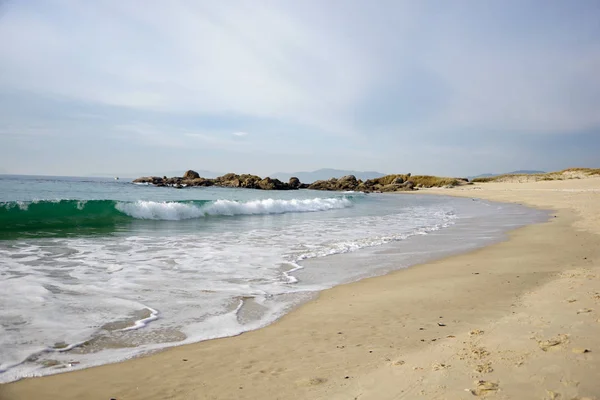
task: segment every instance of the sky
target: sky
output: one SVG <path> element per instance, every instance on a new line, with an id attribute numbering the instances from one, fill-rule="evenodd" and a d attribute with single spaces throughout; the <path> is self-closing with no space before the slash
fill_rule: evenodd
<path id="1" fill-rule="evenodd" d="M 569 167 L 600 167 L 600 3 L 596 0 L 411 1 L 317 0 L 296 1 L 106 0 L 0 0 L 0 173 L 62 175 L 139 174 L 196 169 L 264 175 L 327 168 L 457 176 L 522 169 L 557 170 Z"/>

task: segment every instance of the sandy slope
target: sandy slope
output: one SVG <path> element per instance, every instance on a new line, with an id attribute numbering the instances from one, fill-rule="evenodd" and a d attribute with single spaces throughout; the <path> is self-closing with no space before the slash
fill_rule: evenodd
<path id="1" fill-rule="evenodd" d="M 557 210 L 550 222 L 526 227 L 511 233 L 509 240 L 480 250 L 332 289 L 267 328 L 234 337 L 185 346 L 127 362 L 42 378 L 24 380 L 0 387 L 0 399 L 304 399 L 468 399 L 483 396 L 499 399 L 600 399 L 600 178 L 526 183 L 493 183 L 429 192 L 516 202 Z"/>

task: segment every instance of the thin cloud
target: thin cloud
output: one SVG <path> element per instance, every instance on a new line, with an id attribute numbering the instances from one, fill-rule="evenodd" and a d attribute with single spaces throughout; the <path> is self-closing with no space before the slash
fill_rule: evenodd
<path id="1" fill-rule="evenodd" d="M 600 64 L 600 45 L 589 41 L 597 32 L 595 14 L 583 6 L 575 7 L 552 3 L 542 18 L 513 18 L 539 11 L 525 4 L 473 6 L 467 3 L 456 12 L 437 17 L 437 4 L 426 2 L 415 4 L 383 1 L 378 7 L 350 0 L 342 13 L 336 3 L 280 2 L 259 6 L 233 2 L 201 3 L 187 0 L 171 4 L 127 2 L 84 2 L 65 0 L 46 8 L 29 7 L 26 2 L 10 4 L 0 25 L 0 85 L 120 107 L 174 113 L 222 114 L 285 121 L 340 136 L 372 135 L 374 126 L 361 126 L 361 120 L 380 126 L 372 117 L 373 99 L 381 99 L 382 88 L 395 88 L 393 96 L 384 100 L 393 120 L 388 123 L 397 130 L 407 127 L 406 113 L 412 113 L 417 102 L 428 111 L 420 118 L 411 117 L 409 128 L 422 134 L 468 128 L 550 133 L 591 129 L 599 127 L 600 81 L 596 72 Z"/>
<path id="2" fill-rule="evenodd" d="M 494 147 L 500 137 L 506 137 L 506 148 L 519 147 L 523 159 L 539 160 L 561 168 L 597 158 L 598 142 L 591 139 L 600 133 L 600 28 L 597 23 L 597 6 L 591 2 L 547 1 L 543 10 L 533 2 L 457 2 L 451 12 L 439 13 L 439 1 L 406 2 L 382 0 L 375 5 L 360 0 L 247 3 L 242 1 L 215 2 L 179 1 L 171 3 L 105 0 L 101 1 L 47 0 L 44 7 L 36 7 L 34 2 L 7 2 L 0 27 L 0 136 L 70 136 L 88 139 L 102 137 L 108 148 L 118 141 L 118 148 L 133 154 L 139 145 L 181 149 L 216 149 L 214 162 L 261 165 L 266 170 L 284 170 L 295 161 L 294 169 L 320 168 L 322 163 L 348 169 L 396 170 L 403 168 L 449 171 L 448 166 L 467 173 L 493 169 L 521 169 L 499 153 L 488 157 L 459 157 L 451 150 L 436 153 L 436 146 L 458 145 L 469 155 Z M 538 155 L 541 144 L 558 143 L 557 136 L 568 136 L 575 148 L 558 163 L 557 157 Z M 0 148 L 0 159 L 12 156 L 37 162 L 27 146 L 12 142 Z M 239 155 L 251 149 L 272 157 Z M 57 148 L 49 141 L 48 154 L 57 154 Z M 212 169 L 227 170 L 229 165 L 205 166 Z M 577 137 L 586 137 L 590 145 L 575 141 Z M 551 167 L 526 165 L 530 168 L 547 169 Z M 541 141 L 534 146 L 526 137 Z M 68 157 L 45 165 L 69 161 Z M 170 164 L 180 163 L 179 154 Z"/>

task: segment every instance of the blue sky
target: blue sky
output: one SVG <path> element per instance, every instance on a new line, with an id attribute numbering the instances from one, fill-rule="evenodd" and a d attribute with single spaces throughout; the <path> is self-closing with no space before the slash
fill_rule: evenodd
<path id="1" fill-rule="evenodd" d="M 459 175 L 527 169 L 555 170 L 573 166 L 600 166 L 600 1 L 372 1 L 186 1 L 48 0 L 10 1 L 0 1 L 0 173 L 80 175 L 142 173 L 198 169 L 265 174 L 324 168 Z"/>

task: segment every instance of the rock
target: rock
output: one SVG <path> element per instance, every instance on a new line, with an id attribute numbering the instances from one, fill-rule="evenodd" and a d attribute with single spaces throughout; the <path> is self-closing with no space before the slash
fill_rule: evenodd
<path id="1" fill-rule="evenodd" d="M 347 175 L 337 180 L 336 185 L 337 190 L 353 190 L 358 186 L 358 182 L 355 176 L 353 175 Z"/>
<path id="2" fill-rule="evenodd" d="M 255 189 L 259 188 L 257 183 L 262 179 L 259 177 L 254 175 L 246 174 L 239 175 L 232 173 L 230 173 L 214 179 L 214 184 L 217 186 L 239 188 L 237 187 Z"/>
<path id="3" fill-rule="evenodd" d="M 317 190 L 334 190 L 333 186 L 333 182 L 330 180 L 318 180 L 309 185 L 308 189 Z"/>
<path id="4" fill-rule="evenodd" d="M 267 177 L 258 182 L 258 187 L 263 190 L 274 190 L 275 188 L 275 184 L 271 178 Z"/>
<path id="5" fill-rule="evenodd" d="M 269 177 L 266 177 L 258 182 L 257 184 L 259 189 L 266 190 L 284 190 L 291 189 L 289 185 L 284 183 L 277 179 L 273 179 Z"/>
<path id="6" fill-rule="evenodd" d="M 162 183 L 169 186 L 174 186 L 174 187 L 182 184 L 183 180 L 181 177 L 174 177 L 170 178 L 165 179 L 164 177 Z"/>
<path id="7" fill-rule="evenodd" d="M 189 170 L 185 172 L 183 176 L 183 179 L 190 179 L 188 180 L 200 178 L 200 176 L 197 172 L 192 170 Z"/>
<path id="8" fill-rule="evenodd" d="M 300 180 L 296 177 L 291 177 L 288 184 L 289 184 L 290 188 L 295 189 L 299 188 L 301 184 Z"/>
<path id="9" fill-rule="evenodd" d="M 239 185 L 238 175 L 233 173 L 229 173 L 215 179 L 215 183 L 217 186 L 226 187 L 238 187 Z"/>
<path id="10" fill-rule="evenodd" d="M 268 178 L 274 183 L 276 190 L 289 190 L 290 188 L 290 186 L 286 183 L 283 182 L 278 179 L 274 179 Z"/>
<path id="11" fill-rule="evenodd" d="M 243 174 L 238 177 L 240 187 L 245 188 L 257 189 L 258 188 L 257 184 L 262 179 L 258 176 L 249 174 Z"/>
<path id="12" fill-rule="evenodd" d="M 337 190 L 344 191 L 357 190 L 362 183 L 359 182 L 354 175 L 348 175 L 338 179 L 336 178 L 332 178 L 329 180 L 320 180 L 313 183 L 309 185 L 309 189 L 318 190 L 325 190 L 332 191 Z"/>
<path id="13" fill-rule="evenodd" d="M 210 179 L 201 178 L 197 178 L 195 179 L 183 181 L 188 185 L 191 186 L 200 186 L 198 187 L 207 186 L 212 186 L 214 185 L 214 181 Z"/>
<path id="14" fill-rule="evenodd" d="M 402 185 L 392 184 L 388 184 L 390 185 L 381 186 L 377 186 L 377 189 L 381 191 L 382 192 L 393 192 L 398 191 L 403 189 Z"/>
<path id="15" fill-rule="evenodd" d="M 358 190 L 369 192 L 374 191 L 388 192 L 413 190 L 415 185 L 411 182 L 409 185 L 407 182 L 411 174 L 406 175 L 394 174 L 392 175 L 387 175 L 383 177 L 372 179 L 367 180 L 359 186 Z"/>
<path id="16" fill-rule="evenodd" d="M 405 189 L 409 190 L 413 190 L 415 186 L 413 182 L 412 181 L 408 181 L 403 184 L 403 185 Z"/>
<path id="17" fill-rule="evenodd" d="M 154 176 L 148 176 L 144 177 L 141 177 L 134 180 L 133 179 L 133 183 L 151 183 L 153 184 L 159 182 L 157 181 L 162 181 L 162 178 Z"/>

